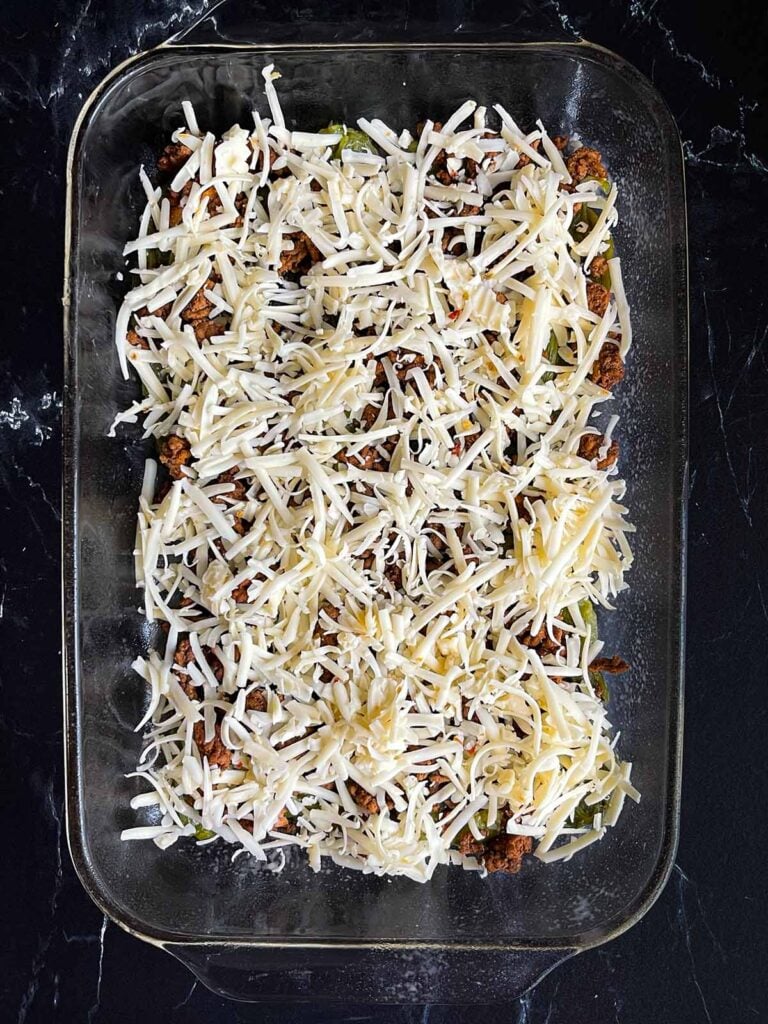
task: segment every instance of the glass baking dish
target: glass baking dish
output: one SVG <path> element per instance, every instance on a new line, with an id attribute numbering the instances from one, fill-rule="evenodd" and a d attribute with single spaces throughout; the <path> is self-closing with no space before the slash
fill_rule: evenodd
<path id="1" fill-rule="evenodd" d="M 65 316 L 66 375 L 65 416 L 64 646 L 68 833 L 73 860 L 85 887 L 104 912 L 130 932 L 177 955 L 210 987 L 235 998 L 391 1002 L 494 1002 L 514 998 L 565 957 L 618 935 L 645 914 L 667 878 L 676 846 L 680 775 L 687 439 L 687 270 L 683 167 L 678 132 L 664 103 L 644 78 L 619 57 L 583 42 L 508 42 L 243 44 L 243 27 L 221 43 L 216 20 L 208 18 L 190 35 L 132 59 L 112 73 L 90 97 L 77 126 L 70 151 Z M 281 98 L 289 121 L 304 127 L 377 114 L 393 125 L 411 125 L 426 113 L 439 119 L 471 96 L 484 103 L 503 102 L 524 126 L 540 118 L 553 131 L 576 134 L 599 149 L 621 187 L 621 222 L 617 239 L 637 337 L 620 395 L 622 462 L 636 534 L 636 564 L 617 613 L 603 618 L 608 641 L 632 661 L 633 673 L 615 685 L 610 713 L 642 797 L 605 839 L 570 862 L 545 866 L 531 858 L 520 876 L 480 876 L 444 868 L 425 886 L 403 879 L 381 879 L 329 866 L 316 875 L 301 860 L 275 875 L 220 845 L 200 850 L 182 842 L 163 853 L 150 843 L 121 843 L 120 830 L 135 821 L 128 804 L 138 785 L 124 777 L 135 765 L 142 738 L 132 731 L 145 703 L 144 686 L 128 665 L 152 638 L 137 609 L 131 552 L 144 453 L 125 431 L 118 440 L 106 438 L 111 419 L 134 398 L 135 384 L 121 378 L 112 339 L 125 266 L 121 247 L 133 231 L 142 199 L 136 171 L 140 161 L 149 166 L 180 118 L 181 99 L 193 100 L 201 125 L 216 130 L 248 121 L 251 106 L 262 103 L 261 67 L 273 60 L 281 72 Z"/>

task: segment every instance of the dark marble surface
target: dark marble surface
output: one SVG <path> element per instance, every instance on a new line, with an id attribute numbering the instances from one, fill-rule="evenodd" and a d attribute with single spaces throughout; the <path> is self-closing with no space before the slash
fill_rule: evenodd
<path id="1" fill-rule="evenodd" d="M 562 33 L 583 36 L 620 52 L 654 81 L 678 119 L 687 159 L 691 269 L 691 479 L 686 739 L 681 842 L 677 864 L 664 894 L 640 924 L 612 943 L 564 963 L 527 996 L 503 1010 L 476 1008 L 467 1016 L 539 1024 L 700 1024 L 736 1024 L 768 1020 L 768 901 L 766 891 L 768 556 L 763 517 L 768 500 L 768 290 L 765 286 L 768 190 L 765 100 L 768 19 L 764 2 L 703 7 L 665 0 L 540 3 L 538 15 Z M 0 352 L 0 802 L 5 840 L 0 857 L 3 926 L 0 935 L 0 1022 L 78 1022 L 309 1021 L 456 1021 L 454 1010 L 346 1007 L 323 1010 L 237 1007 L 206 992 L 173 958 L 133 939 L 104 919 L 82 890 L 69 861 L 63 826 L 59 635 L 60 421 L 62 386 L 61 312 L 65 152 L 80 103 L 109 68 L 192 22 L 206 6 L 203 0 L 5 0 L 0 12 L 0 207 L 3 308 Z M 521 4 L 368 4 L 369 21 L 360 29 L 349 29 L 350 3 L 311 4 L 249 4 L 257 21 L 288 19 L 310 32 L 318 11 L 344 33 L 435 36 L 435 24 L 460 24 L 468 34 L 515 36 Z M 287 39 L 298 30 L 294 23 L 280 30 Z"/>

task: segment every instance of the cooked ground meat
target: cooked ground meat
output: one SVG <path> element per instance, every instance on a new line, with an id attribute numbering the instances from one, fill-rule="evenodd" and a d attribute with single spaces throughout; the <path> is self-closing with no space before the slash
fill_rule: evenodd
<path id="1" fill-rule="evenodd" d="M 391 584 L 396 591 L 399 591 L 402 587 L 402 567 L 396 564 L 388 567 L 384 572 L 384 576 Z"/>
<path id="2" fill-rule="evenodd" d="M 607 179 L 607 172 L 602 163 L 601 155 L 597 150 L 586 147 L 580 147 L 566 159 L 566 166 L 573 180 L 577 184 L 588 178 Z"/>
<path id="3" fill-rule="evenodd" d="M 320 639 L 322 646 L 332 646 L 336 644 L 337 637 L 337 633 L 326 633 L 322 622 L 319 618 L 314 629 L 314 636 Z M 324 614 L 334 621 L 338 621 L 340 614 L 340 609 L 325 601 L 319 608 L 319 612 Z"/>
<path id="4" fill-rule="evenodd" d="M 624 365 L 621 358 L 618 345 L 612 342 L 605 342 L 591 370 L 590 379 L 599 386 L 606 390 L 610 391 L 614 386 L 622 381 L 624 376 Z"/>
<path id="5" fill-rule="evenodd" d="M 458 850 L 461 855 L 467 857 L 481 858 L 485 848 L 484 842 L 476 839 L 470 830 L 467 828 L 460 837 L 458 844 Z"/>
<path id="6" fill-rule="evenodd" d="M 525 504 L 527 496 L 518 493 L 515 497 L 515 504 L 519 519 L 529 524 L 532 522 L 532 516 Z M 529 496 L 528 501 L 533 501 Z"/>
<path id="7" fill-rule="evenodd" d="M 205 743 L 205 727 L 203 722 L 196 722 L 193 728 L 193 738 L 202 756 L 207 758 L 210 766 L 216 765 L 223 769 L 229 768 L 232 760 L 232 753 L 224 744 L 221 738 L 220 725 L 216 724 L 213 738 Z"/>
<path id="8" fill-rule="evenodd" d="M 608 261 L 606 257 L 598 255 L 594 257 L 590 264 L 589 271 L 589 275 L 593 280 L 600 281 L 608 272 Z"/>
<path id="9" fill-rule="evenodd" d="M 246 698 L 245 706 L 247 710 L 253 710 L 259 712 L 266 712 L 268 704 L 267 692 L 264 688 L 257 687 L 250 692 Z"/>
<path id="10" fill-rule="evenodd" d="M 379 804 L 375 797 L 360 785 L 351 780 L 346 783 L 348 792 L 357 805 L 367 814 L 374 814 L 379 813 Z"/>
<path id="11" fill-rule="evenodd" d="M 560 627 L 554 626 L 552 630 L 552 637 L 547 633 L 546 625 L 542 625 L 538 632 L 532 635 L 529 629 L 518 637 L 519 642 L 523 645 L 529 648 L 535 649 L 540 653 L 555 653 L 562 648 L 563 631 Z"/>
<path id="12" fill-rule="evenodd" d="M 167 303 L 150 311 L 148 307 L 144 306 L 136 311 L 136 316 L 139 317 L 154 316 L 159 318 L 165 320 L 170 312 L 172 307 L 172 303 Z"/>
<path id="13" fill-rule="evenodd" d="M 562 152 L 567 148 L 569 140 L 570 139 L 566 136 L 557 135 L 552 137 L 552 141 L 557 149 Z"/>
<path id="14" fill-rule="evenodd" d="M 286 277 L 293 275 L 297 278 L 306 274 L 314 264 L 324 259 L 321 252 L 317 248 L 306 233 L 299 231 L 285 236 L 293 242 L 292 249 L 284 250 L 281 254 L 281 261 L 278 273 Z"/>
<path id="15" fill-rule="evenodd" d="M 369 431 L 378 417 L 380 411 L 380 407 L 373 404 L 369 403 L 364 408 L 361 414 L 360 421 Z"/>
<path id="16" fill-rule="evenodd" d="M 597 433 L 585 434 L 580 440 L 578 451 L 579 456 L 591 462 L 597 459 L 596 468 L 600 470 L 607 469 L 616 463 L 620 451 L 618 441 L 614 440 L 610 443 L 605 458 L 599 458 L 599 451 L 604 443 L 604 435 Z"/>
<path id="17" fill-rule="evenodd" d="M 210 647 L 204 646 L 202 649 L 208 664 L 217 682 L 222 682 L 224 674 L 224 668 L 220 660 Z"/>
<path id="18" fill-rule="evenodd" d="M 186 637 L 181 637 L 178 641 L 173 660 L 176 665 L 185 666 L 191 663 L 195 658 L 189 639 Z"/>
<path id="19" fill-rule="evenodd" d="M 400 349 L 397 349 L 385 354 L 391 364 L 397 378 L 401 381 L 405 381 L 411 376 L 414 368 L 422 368 L 430 387 L 434 387 L 436 378 L 436 361 L 428 365 L 424 354 Z M 379 389 L 386 387 L 388 382 L 385 368 L 382 361 L 383 357 L 379 357 L 375 359 L 376 365 L 374 377 L 374 387 Z"/>
<path id="20" fill-rule="evenodd" d="M 182 467 L 188 464 L 191 459 L 190 445 L 187 440 L 175 434 L 171 434 L 157 441 L 160 462 L 166 467 L 172 479 L 180 479 L 185 475 L 182 471 Z"/>
<path id="21" fill-rule="evenodd" d="M 523 857 L 532 851 L 532 838 L 527 836 L 510 835 L 503 833 L 486 841 L 481 858 L 483 864 L 488 872 L 504 871 L 510 873 L 517 873 L 520 869 Z"/>
<path id="22" fill-rule="evenodd" d="M 173 660 L 176 665 L 184 667 L 195 660 L 194 652 L 192 650 L 190 642 L 187 637 L 181 637 L 178 641 Z M 179 683 L 187 696 L 191 700 L 197 700 L 199 696 L 198 688 L 191 680 L 189 674 L 185 673 L 175 673 Z"/>
<path id="23" fill-rule="evenodd" d="M 251 521 L 246 520 L 240 512 L 236 512 L 234 517 L 233 528 L 238 535 L 242 537 L 246 535 L 250 530 L 253 524 Z"/>
<path id="24" fill-rule="evenodd" d="M 246 579 L 233 589 L 232 593 L 232 597 L 236 603 L 248 603 L 248 590 L 253 580 Z"/>
<path id="25" fill-rule="evenodd" d="M 184 673 L 178 673 L 177 677 L 182 688 L 188 699 L 196 701 L 200 699 L 200 690 L 192 681 L 188 674 Z"/>
<path id="26" fill-rule="evenodd" d="M 198 342 L 201 342 L 224 332 L 224 327 L 220 321 L 207 319 L 195 319 L 192 324 L 195 336 Z"/>
<path id="27" fill-rule="evenodd" d="M 207 215 L 213 215 L 221 212 L 223 205 L 217 189 L 213 185 L 203 190 L 200 195 L 199 200 L 201 206 L 206 198 L 208 202 L 207 209 Z"/>
<path id="28" fill-rule="evenodd" d="M 214 502 L 222 504 L 227 504 L 244 501 L 247 495 L 247 487 L 244 481 L 240 479 L 236 479 L 236 475 L 240 470 L 239 466 L 235 466 L 219 475 L 213 482 L 215 484 L 232 484 L 231 488 L 226 492 L 218 495 L 211 500 Z"/>
<path id="29" fill-rule="evenodd" d="M 525 153 L 520 153 L 516 168 L 523 168 L 527 166 L 532 162 L 530 157 Z M 534 151 L 539 152 L 541 145 L 541 141 L 537 139 L 531 142 L 530 146 Z"/>
<path id="30" fill-rule="evenodd" d="M 595 281 L 589 280 L 586 285 L 588 305 L 589 310 L 600 317 L 604 316 L 610 301 L 610 290 L 600 283 Z"/>
<path id="31" fill-rule="evenodd" d="M 591 671 L 600 672 L 604 672 L 610 674 L 622 674 L 630 669 L 630 665 L 621 657 L 615 655 L 611 657 L 599 657 L 593 660 L 589 667 Z"/>
<path id="32" fill-rule="evenodd" d="M 146 350 L 150 348 L 149 342 L 138 334 L 135 330 L 132 329 L 127 332 L 127 340 L 129 344 L 134 347 Z"/>
<path id="33" fill-rule="evenodd" d="M 376 446 L 372 445 L 365 445 L 357 452 L 349 454 L 346 449 L 342 449 L 337 455 L 337 459 L 341 462 L 362 469 L 382 472 L 387 470 L 389 464 L 388 460 L 379 452 Z"/>
<path id="34" fill-rule="evenodd" d="M 169 173 L 176 172 L 189 158 L 192 154 L 192 150 L 182 143 L 171 143 L 165 147 L 158 160 L 157 164 L 158 170 L 162 173 Z"/>
<path id="35" fill-rule="evenodd" d="M 273 831 L 278 831 L 289 834 L 294 834 L 297 830 L 297 825 L 288 818 L 285 808 L 283 808 L 280 813 L 273 827 Z"/>
<path id="36" fill-rule="evenodd" d="M 184 309 L 181 314 L 181 319 L 188 323 L 193 323 L 199 320 L 207 319 L 213 307 L 213 303 L 204 295 L 205 290 L 210 288 L 212 282 L 207 281 L 203 287 L 198 290 Z"/>

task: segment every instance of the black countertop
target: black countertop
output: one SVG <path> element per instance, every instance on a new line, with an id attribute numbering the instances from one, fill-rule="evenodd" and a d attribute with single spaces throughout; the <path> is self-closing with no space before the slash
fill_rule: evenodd
<path id="1" fill-rule="evenodd" d="M 686 153 L 691 265 L 691 445 L 686 739 L 681 838 L 678 859 L 666 890 L 641 923 L 615 941 L 563 964 L 522 999 L 501 1010 L 474 1007 L 466 1019 L 487 1017 L 530 1024 L 699 1024 L 768 1021 L 768 903 L 765 870 L 768 802 L 766 664 L 768 660 L 768 552 L 762 515 L 768 500 L 768 289 L 765 283 L 768 234 L 768 161 L 765 104 L 768 16 L 763 2 L 705 8 L 662 0 L 540 3 L 537 13 L 559 31 L 591 39 L 622 54 L 653 80 L 677 118 Z M 206 10 L 203 0 L 37 0 L 6 0 L 0 12 L 0 181 L 3 341 L 0 350 L 0 634 L 0 802 L 4 835 L 0 865 L 4 925 L 0 942 L 0 1021 L 69 1022 L 315 1021 L 457 1021 L 466 1015 L 442 1008 L 240 1008 L 209 993 L 169 956 L 132 938 L 105 919 L 84 893 L 71 867 L 64 834 L 60 674 L 60 428 L 62 387 L 61 296 L 66 148 L 77 111 L 94 85 L 125 57 L 159 42 Z M 396 38 L 404 24 L 428 39 L 438 22 L 482 35 L 513 34 L 521 6 L 455 2 L 431 5 L 368 4 L 364 34 Z M 312 22 L 316 7 L 252 3 L 256 21 Z M 323 17 L 343 29 L 356 4 L 333 2 L 322 5 Z"/>

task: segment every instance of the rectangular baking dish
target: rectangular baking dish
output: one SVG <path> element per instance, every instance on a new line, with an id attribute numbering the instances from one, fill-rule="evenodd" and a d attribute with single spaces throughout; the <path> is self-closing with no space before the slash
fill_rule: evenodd
<path id="1" fill-rule="evenodd" d="M 82 114 L 71 147 L 65 312 L 66 373 L 65 422 L 64 634 L 68 832 L 73 860 L 86 889 L 104 912 L 129 931 L 178 955 L 211 987 L 239 999 L 347 999 L 365 1002 L 486 1002 L 511 999 L 563 958 L 615 936 L 639 919 L 658 895 L 672 864 L 676 842 L 680 777 L 687 433 L 687 317 L 686 238 L 682 157 L 676 127 L 664 103 L 642 76 L 612 53 L 584 43 L 242 45 L 186 42 L 145 53 L 119 68 L 95 91 Z M 263 104 L 260 70 L 273 60 L 281 72 L 281 97 L 288 121 L 303 126 L 376 115 L 397 126 L 413 125 L 425 113 L 440 119 L 470 95 L 482 103 L 502 102 L 524 126 L 540 118 L 554 132 L 575 133 L 600 150 L 620 186 L 621 221 L 617 239 L 636 335 L 618 405 L 622 459 L 632 520 L 637 524 L 636 563 L 615 614 L 603 618 L 611 648 L 628 656 L 634 671 L 613 687 L 610 715 L 642 796 L 607 837 L 570 862 L 544 866 L 532 859 L 520 876 L 490 876 L 443 869 L 424 887 L 404 879 L 381 879 L 329 866 L 316 875 L 301 861 L 274 875 L 242 856 L 233 863 L 223 845 L 201 850 L 183 842 L 162 853 L 152 843 L 121 843 L 120 830 L 136 821 L 128 804 L 138 785 L 125 777 L 135 766 L 142 738 L 133 731 L 145 701 L 143 686 L 128 665 L 152 640 L 138 609 L 131 553 L 144 454 L 127 432 L 108 440 L 110 421 L 135 395 L 136 384 L 121 379 L 112 339 L 124 272 L 123 243 L 133 232 L 142 199 L 136 168 L 150 165 L 179 119 L 181 99 L 193 101 L 201 125 L 219 132 Z"/>

